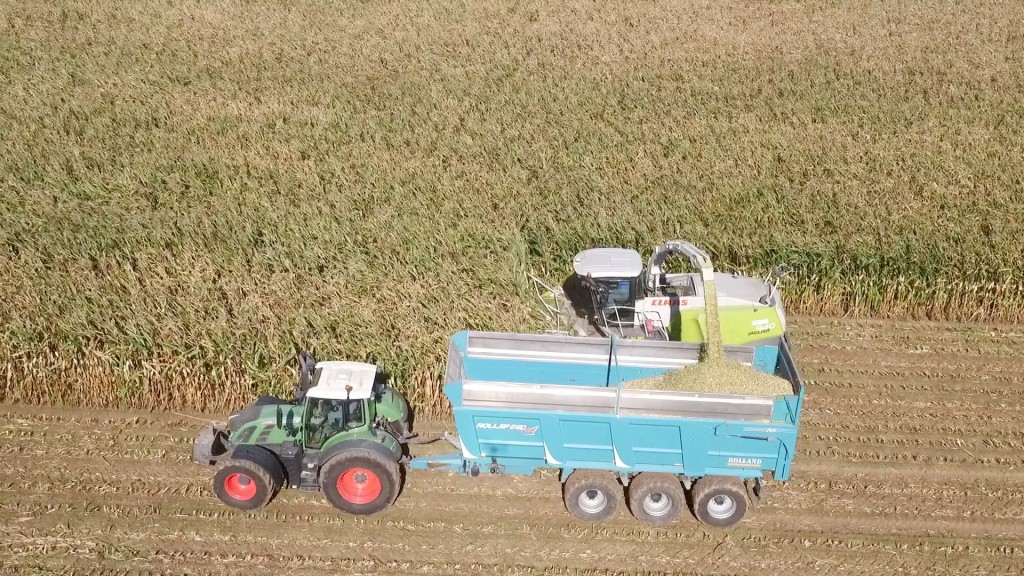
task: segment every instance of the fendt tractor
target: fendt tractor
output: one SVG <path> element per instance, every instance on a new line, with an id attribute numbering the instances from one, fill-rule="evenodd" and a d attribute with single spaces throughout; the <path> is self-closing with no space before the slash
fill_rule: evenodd
<path id="1" fill-rule="evenodd" d="M 452 336 L 443 389 L 452 406 L 457 435 L 444 437 L 456 448 L 452 453 L 415 457 L 407 462 L 411 469 L 454 472 L 469 476 L 531 473 L 542 468 L 559 473 L 566 510 L 580 520 L 601 521 L 611 517 L 624 497 L 633 516 L 650 524 L 671 524 L 687 507 L 687 491 L 695 516 L 706 525 L 721 527 L 734 525 L 761 496 L 763 477 L 787 481 L 795 453 L 804 391 L 785 336 L 778 347 L 724 346 L 725 358 L 789 380 L 793 387 L 787 395 L 767 396 L 644 390 L 625 386 L 629 381 L 661 375 L 697 363 L 702 346 L 680 342 L 587 338 L 573 336 L 462 331 Z M 228 506 L 250 510 L 266 505 L 281 486 L 322 492 L 340 510 L 359 515 L 378 513 L 392 504 L 399 491 L 399 467 L 407 444 L 418 440 L 408 432 L 408 406 L 398 393 L 374 380 L 374 366 L 347 362 L 320 362 L 313 373 L 313 385 L 298 403 L 278 401 L 251 406 L 230 417 L 226 431 L 209 426 L 196 441 L 192 458 L 202 464 L 217 464 L 212 489 Z"/>
<path id="2" fill-rule="evenodd" d="M 585 336 L 681 341 L 701 344 L 705 340 L 706 328 L 703 324 L 705 296 L 700 270 L 712 267 L 710 255 L 692 243 L 677 240 L 655 247 L 645 269 L 638 251 L 621 248 L 593 248 L 579 252 L 573 259 L 573 273 L 561 286 L 552 288 L 534 277 L 535 282 L 544 290 L 541 299 L 547 311 L 559 325 L 568 324 L 570 334 Z M 725 344 L 744 345 L 775 344 L 786 331 L 785 311 L 777 287 L 769 281 L 742 275 L 714 272 L 720 311 L 722 337 Z M 698 270 L 691 272 L 668 272 L 677 257 L 686 258 Z"/>
<path id="3" fill-rule="evenodd" d="M 390 506 L 398 496 L 400 485 L 400 463 L 407 458 L 407 443 L 415 438 L 409 431 L 409 406 L 405 398 L 385 381 L 377 367 L 371 364 L 339 361 L 317 362 L 305 353 L 300 358 L 300 375 L 293 402 L 267 396 L 229 417 L 225 430 L 211 424 L 202 431 L 193 446 L 193 462 L 216 466 L 212 490 L 228 506 L 251 511 L 267 504 L 282 487 L 323 492 L 328 501 L 342 511 L 362 515 L 378 512 Z"/>

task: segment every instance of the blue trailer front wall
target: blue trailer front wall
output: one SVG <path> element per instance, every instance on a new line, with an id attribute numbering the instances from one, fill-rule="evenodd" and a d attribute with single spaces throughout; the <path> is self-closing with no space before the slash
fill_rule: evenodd
<path id="1" fill-rule="evenodd" d="M 764 470 L 779 471 L 779 456 L 791 454 L 796 438 L 796 428 L 787 424 L 758 424 L 737 428 L 721 421 L 693 419 L 676 419 L 537 411 L 509 410 L 461 407 L 455 409 L 455 420 L 464 448 L 464 457 L 486 463 L 494 459 L 499 463 L 529 469 L 545 467 L 604 469 L 625 472 L 658 471 L 697 477 L 709 474 L 722 474 L 749 478 L 760 477 Z"/>

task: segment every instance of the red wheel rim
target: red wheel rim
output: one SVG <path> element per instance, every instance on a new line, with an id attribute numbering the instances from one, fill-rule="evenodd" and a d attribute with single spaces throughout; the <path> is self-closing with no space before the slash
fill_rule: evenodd
<path id="1" fill-rule="evenodd" d="M 224 490 L 230 497 L 236 500 L 245 501 L 252 499 L 256 495 L 257 489 L 256 483 L 252 478 L 247 475 L 239 473 L 233 473 L 225 478 L 224 483 Z"/>
<path id="2" fill-rule="evenodd" d="M 377 474 L 367 469 L 357 467 L 348 469 L 339 476 L 337 483 L 337 489 L 342 498 L 349 502 L 360 505 L 372 502 L 378 498 L 382 491 L 382 485 Z"/>

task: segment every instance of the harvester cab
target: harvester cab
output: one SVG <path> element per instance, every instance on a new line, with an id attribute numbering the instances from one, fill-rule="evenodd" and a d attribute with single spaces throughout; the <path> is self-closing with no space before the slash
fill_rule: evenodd
<path id="1" fill-rule="evenodd" d="M 736 274 L 715 273 L 710 255 L 690 242 L 675 240 L 654 248 L 645 268 L 638 251 L 621 248 L 593 248 L 582 251 L 573 258 L 573 275 L 563 284 L 559 293 L 571 304 L 573 329 L 579 335 L 657 340 L 676 340 L 697 343 L 706 341 L 707 333 L 703 313 L 705 301 L 704 279 L 714 279 L 717 287 L 724 343 L 738 345 L 776 344 L 785 332 L 785 314 L 777 287 L 767 281 Z M 675 271 L 674 267 L 681 257 L 696 271 Z"/>
<path id="2" fill-rule="evenodd" d="M 213 483 L 214 493 L 228 506 L 245 510 L 254 510 L 267 504 L 282 487 L 324 492 L 328 501 L 339 509 L 354 514 L 372 514 L 387 508 L 397 497 L 400 486 L 399 463 L 408 457 L 408 443 L 411 438 L 409 404 L 401 393 L 387 383 L 377 365 L 358 362 L 336 361 L 317 362 L 309 354 L 300 355 L 299 380 L 293 402 L 266 397 L 230 416 L 226 427 L 206 426 L 193 444 L 193 462 L 216 466 Z"/>
<path id="3" fill-rule="evenodd" d="M 633 250 L 617 248 L 595 248 L 578 253 L 573 261 L 574 278 L 589 298 L 587 312 L 594 324 L 600 329 L 616 331 L 616 336 L 668 340 L 668 335 L 660 318 L 644 318 L 644 322 L 637 325 L 637 301 L 644 298 L 642 279 L 643 266 L 639 253 Z"/>

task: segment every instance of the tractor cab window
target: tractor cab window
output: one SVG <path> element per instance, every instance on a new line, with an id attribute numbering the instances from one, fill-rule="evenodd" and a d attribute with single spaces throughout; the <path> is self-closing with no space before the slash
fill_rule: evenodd
<path id="1" fill-rule="evenodd" d="M 309 398 L 307 402 L 305 429 L 305 447 L 312 449 L 319 449 L 324 442 L 336 434 L 342 432 L 362 426 L 365 422 L 362 400 L 342 400 L 319 398 Z"/>

